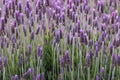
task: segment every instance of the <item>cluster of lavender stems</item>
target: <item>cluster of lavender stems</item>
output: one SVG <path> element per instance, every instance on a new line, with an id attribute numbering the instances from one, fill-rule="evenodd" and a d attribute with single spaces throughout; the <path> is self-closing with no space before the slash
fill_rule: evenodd
<path id="1" fill-rule="evenodd" d="M 119 80 L 120 78 L 120 20 L 120 0 L 0 0 L 0 80 Z"/>

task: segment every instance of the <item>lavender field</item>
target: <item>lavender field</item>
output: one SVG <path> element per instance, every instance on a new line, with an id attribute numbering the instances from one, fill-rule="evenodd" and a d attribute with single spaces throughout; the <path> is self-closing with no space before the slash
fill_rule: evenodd
<path id="1" fill-rule="evenodd" d="M 120 80 L 120 0 L 0 0 L 0 80 Z"/>

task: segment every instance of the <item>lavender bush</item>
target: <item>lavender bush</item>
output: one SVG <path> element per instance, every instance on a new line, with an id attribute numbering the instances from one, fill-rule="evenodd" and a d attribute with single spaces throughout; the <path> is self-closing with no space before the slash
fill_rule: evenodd
<path id="1" fill-rule="evenodd" d="M 119 80 L 120 78 L 120 29 L 120 0 L 0 0 L 0 80 Z"/>

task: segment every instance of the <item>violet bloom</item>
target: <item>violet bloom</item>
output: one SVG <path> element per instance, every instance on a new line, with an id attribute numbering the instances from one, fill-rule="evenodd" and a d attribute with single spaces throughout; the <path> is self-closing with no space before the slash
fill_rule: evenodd
<path id="1" fill-rule="evenodd" d="M 3 16 L 1 19 L 1 29 L 4 30 L 5 28 L 5 18 Z"/>
<path id="2" fill-rule="evenodd" d="M 16 75 L 14 76 L 15 80 L 18 80 L 18 75 Z"/>
<path id="3" fill-rule="evenodd" d="M 12 45 L 15 49 L 16 39 L 16 38 L 13 34 L 11 39 L 12 43 Z"/>
<path id="4" fill-rule="evenodd" d="M 18 80 L 18 75 L 14 75 L 16 76 L 12 76 L 11 80 Z"/>
<path id="5" fill-rule="evenodd" d="M 24 14 L 22 12 L 20 15 L 21 23 L 24 24 Z"/>
<path id="6" fill-rule="evenodd" d="M 112 54 L 112 60 L 113 66 L 115 66 L 117 62 L 117 55 L 116 54 Z"/>
<path id="7" fill-rule="evenodd" d="M 93 16 L 94 20 L 97 14 L 96 13 L 96 9 L 94 7 L 93 12 Z"/>
<path id="8" fill-rule="evenodd" d="M 42 72 L 42 77 L 41 75 L 42 79 L 43 80 L 45 80 L 45 74 L 46 73 Z"/>
<path id="9" fill-rule="evenodd" d="M 2 9 L 0 7 L 0 19 L 2 15 Z"/>
<path id="10" fill-rule="evenodd" d="M 65 66 L 65 62 L 63 57 L 61 57 L 60 60 L 60 65 L 63 69 Z"/>
<path id="11" fill-rule="evenodd" d="M 27 36 L 27 32 L 25 26 L 23 26 L 23 31 L 25 38 Z"/>
<path id="12" fill-rule="evenodd" d="M 20 63 L 22 64 L 24 60 L 24 58 L 23 54 L 20 54 Z"/>
<path id="13" fill-rule="evenodd" d="M 2 57 L 0 55 L 0 71 L 2 69 L 3 65 L 2 61 Z"/>
<path id="14" fill-rule="evenodd" d="M 114 48 L 112 44 L 111 44 L 109 48 L 110 52 L 110 55 L 112 55 L 113 51 Z"/>
<path id="15" fill-rule="evenodd" d="M 32 31 L 30 37 L 31 40 L 34 40 L 34 31 Z"/>
<path id="16" fill-rule="evenodd" d="M 67 42 L 69 45 L 71 41 L 71 37 L 69 33 L 67 35 Z"/>
<path id="17" fill-rule="evenodd" d="M 86 59 L 87 67 L 90 67 L 91 60 L 90 55 L 88 52 L 86 55 Z"/>
<path id="18" fill-rule="evenodd" d="M 40 26 L 39 26 L 36 31 L 36 35 L 38 35 L 40 31 Z"/>
<path id="19" fill-rule="evenodd" d="M 118 54 L 117 59 L 118 66 L 120 66 L 120 54 Z"/>
<path id="20" fill-rule="evenodd" d="M 30 45 L 28 45 L 28 53 L 31 54 L 32 52 L 32 46 Z"/>
<path id="21" fill-rule="evenodd" d="M 117 34 L 119 29 L 119 24 L 118 21 L 115 25 L 115 30 Z"/>
<path id="22" fill-rule="evenodd" d="M 14 23 L 11 23 L 11 31 L 13 35 L 15 32 L 15 27 Z"/>
<path id="23" fill-rule="evenodd" d="M 85 5 L 84 8 L 85 13 L 88 14 L 90 9 L 91 8 L 87 5 Z"/>
<path id="24" fill-rule="evenodd" d="M 18 9 L 21 14 L 22 10 L 22 4 L 19 0 L 17 7 L 18 5 Z"/>
<path id="25" fill-rule="evenodd" d="M 30 75 L 32 71 L 32 69 L 30 67 L 27 71 L 27 73 L 26 71 L 23 75 L 23 77 L 26 77 Z"/>
<path id="26" fill-rule="evenodd" d="M 39 44 L 37 50 L 38 54 L 38 56 L 39 56 L 41 60 L 43 56 L 43 50 L 41 46 Z"/>
<path id="27" fill-rule="evenodd" d="M 5 56 L 4 59 L 4 67 L 6 67 L 7 63 L 7 56 Z"/>
<path id="28" fill-rule="evenodd" d="M 5 6 L 5 13 L 7 18 L 9 18 L 9 11 L 8 13 L 9 9 L 9 7 L 6 3 Z"/>
<path id="29" fill-rule="evenodd" d="M 38 74 L 36 80 L 40 80 L 41 78 L 40 74 Z"/>
<path id="30" fill-rule="evenodd" d="M 12 47 L 11 53 L 14 54 L 15 50 L 15 49 L 16 48 Z"/>
<path id="31" fill-rule="evenodd" d="M 15 13 L 15 17 L 18 25 L 20 25 L 21 21 L 20 23 L 20 15 L 19 11 L 16 11 Z"/>
<path id="32" fill-rule="evenodd" d="M 56 41 L 59 42 L 60 40 L 60 31 L 56 31 L 55 34 Z"/>
<path id="33" fill-rule="evenodd" d="M 30 1 L 28 0 L 26 2 L 26 6 L 30 11 Z"/>
<path id="34" fill-rule="evenodd" d="M 101 72 L 103 79 L 105 75 L 104 76 L 104 71 L 105 71 L 104 67 L 102 67 Z"/>
<path id="35" fill-rule="evenodd" d="M 95 80 L 99 80 L 99 76 L 97 75 Z"/>
<path id="36" fill-rule="evenodd" d="M 85 44 L 87 45 L 88 43 L 87 34 L 84 34 L 83 39 Z"/>
<path id="37" fill-rule="evenodd" d="M 25 13 L 27 18 L 29 18 L 29 14 L 30 12 L 28 8 L 25 8 Z"/>
<path id="38" fill-rule="evenodd" d="M 101 23 L 101 31 L 105 31 L 106 30 L 106 26 L 104 22 L 102 25 Z"/>
<path id="39" fill-rule="evenodd" d="M 34 21 L 33 16 L 31 19 L 30 17 L 31 26 L 34 26 Z"/>
<path id="40" fill-rule="evenodd" d="M 3 37 L 2 36 L 1 43 L 1 49 L 5 48 L 4 47 L 5 42 L 5 38 Z"/>
<path id="41" fill-rule="evenodd" d="M 64 59 L 66 64 L 70 64 L 71 62 L 70 61 L 70 57 L 68 49 L 67 51 L 65 51 L 64 55 Z"/>
<path id="42" fill-rule="evenodd" d="M 0 55 L 0 65 L 2 65 L 2 57 Z"/>

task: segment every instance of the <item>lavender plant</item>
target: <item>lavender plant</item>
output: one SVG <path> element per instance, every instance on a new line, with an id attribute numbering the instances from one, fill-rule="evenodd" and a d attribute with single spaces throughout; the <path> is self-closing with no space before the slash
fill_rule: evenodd
<path id="1" fill-rule="evenodd" d="M 0 80 L 119 80 L 120 78 L 120 20 L 120 0 L 0 0 Z"/>

